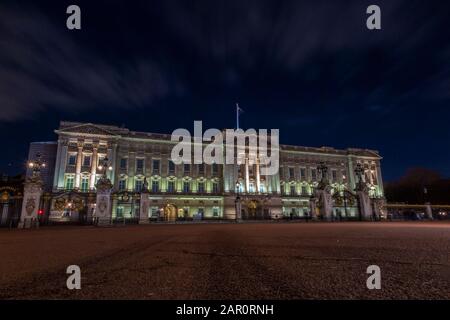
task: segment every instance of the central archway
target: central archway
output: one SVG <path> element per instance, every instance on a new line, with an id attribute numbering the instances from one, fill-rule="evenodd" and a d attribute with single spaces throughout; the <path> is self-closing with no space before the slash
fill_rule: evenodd
<path id="1" fill-rule="evenodd" d="M 167 204 L 164 208 L 164 220 L 167 221 L 176 221 L 177 217 L 177 209 L 175 205 L 171 204 Z"/>

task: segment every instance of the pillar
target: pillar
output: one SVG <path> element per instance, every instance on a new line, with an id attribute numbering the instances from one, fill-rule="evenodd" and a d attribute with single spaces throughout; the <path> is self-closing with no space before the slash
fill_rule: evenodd
<path id="1" fill-rule="evenodd" d="M 81 174 L 82 158 L 82 153 L 83 147 L 82 143 L 78 143 L 78 147 L 77 158 L 76 167 L 75 186 L 74 184 L 75 189 L 79 189 L 80 187 Z"/>
<path id="2" fill-rule="evenodd" d="M 91 162 L 91 166 L 90 185 L 90 189 L 94 189 L 95 185 L 96 175 L 97 165 L 98 159 L 97 161 L 98 153 L 98 147 L 97 145 L 93 147 L 93 152 Z M 102 170 L 107 170 L 107 168 L 105 168 Z"/>
<path id="3" fill-rule="evenodd" d="M 245 192 L 248 193 L 249 191 L 249 160 L 247 157 L 245 160 Z"/>
<path id="4" fill-rule="evenodd" d="M 430 219 L 428 220 L 433 220 L 432 209 L 431 205 L 428 201 L 427 203 L 425 203 L 426 214 L 426 218 Z"/>
<path id="5" fill-rule="evenodd" d="M 357 198 L 359 206 L 359 214 L 362 220 L 368 221 L 372 219 L 372 210 L 371 201 L 368 194 L 365 190 L 357 190 L 356 195 L 357 193 Z"/>
<path id="6" fill-rule="evenodd" d="M 3 208 L 2 209 L 0 225 L 6 225 L 7 221 L 9 208 L 9 204 L 7 202 L 3 204 Z"/>
<path id="7" fill-rule="evenodd" d="M 256 161 L 256 193 L 260 193 L 260 163 L 258 158 Z"/>
<path id="8" fill-rule="evenodd" d="M 102 178 L 98 181 L 97 185 L 96 202 L 94 220 L 97 224 L 101 226 L 108 225 L 112 224 L 112 196 L 111 198 L 112 185 L 109 179 Z"/>
<path id="9" fill-rule="evenodd" d="M 145 189 L 141 192 L 140 199 L 140 205 L 139 220 L 139 224 L 148 224 L 149 222 L 149 212 L 150 202 L 148 189 L 143 188 Z"/>
<path id="10" fill-rule="evenodd" d="M 24 228 L 39 227 L 38 212 L 41 198 L 42 194 L 42 180 L 35 178 L 31 178 L 26 181 L 24 188 L 24 191 L 22 207 L 18 228 Z"/>

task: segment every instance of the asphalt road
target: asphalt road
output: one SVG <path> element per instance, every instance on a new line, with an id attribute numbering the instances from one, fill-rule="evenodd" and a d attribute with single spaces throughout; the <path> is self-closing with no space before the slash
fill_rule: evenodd
<path id="1" fill-rule="evenodd" d="M 132 226 L 108 228 L 82 227 L 55 227 L 36 230 L 0 230 L 0 299 L 7 299 L 252 299 L 450 299 L 450 223 L 359 223 L 350 223 L 266 223 Z M 82 290 L 68 290 L 66 286 L 66 267 L 74 264 L 80 266 L 82 275 Z M 378 265 L 381 269 L 381 290 L 368 290 L 366 286 L 367 275 L 366 270 L 369 265 Z"/>

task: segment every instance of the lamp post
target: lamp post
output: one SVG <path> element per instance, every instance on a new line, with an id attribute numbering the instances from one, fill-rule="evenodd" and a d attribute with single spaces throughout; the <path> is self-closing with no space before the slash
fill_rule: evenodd
<path id="1" fill-rule="evenodd" d="M 99 171 L 102 172 L 102 178 L 106 179 L 107 177 L 107 171 L 111 171 L 113 169 L 111 165 L 109 165 L 109 159 L 106 157 L 104 157 L 100 162 L 98 168 Z"/>
<path id="2" fill-rule="evenodd" d="M 41 168 L 45 168 L 46 166 L 45 161 L 44 163 L 41 159 L 41 154 L 39 153 L 37 153 L 35 157 L 35 160 L 31 161 L 28 162 L 28 166 L 32 171 L 32 177 L 35 178 L 39 177 L 40 175 Z"/>

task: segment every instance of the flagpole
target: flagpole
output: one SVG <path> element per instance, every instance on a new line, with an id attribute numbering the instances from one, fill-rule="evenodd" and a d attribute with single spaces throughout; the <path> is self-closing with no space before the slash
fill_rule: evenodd
<path id="1" fill-rule="evenodd" d="M 239 129 L 239 105 L 240 104 L 236 103 L 236 126 L 237 128 L 235 129 Z"/>

